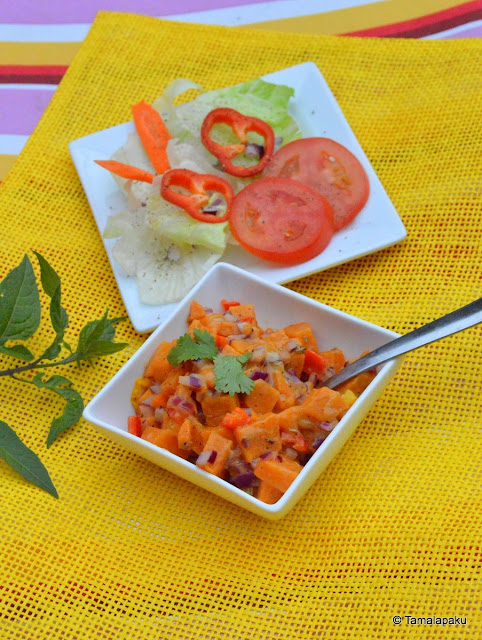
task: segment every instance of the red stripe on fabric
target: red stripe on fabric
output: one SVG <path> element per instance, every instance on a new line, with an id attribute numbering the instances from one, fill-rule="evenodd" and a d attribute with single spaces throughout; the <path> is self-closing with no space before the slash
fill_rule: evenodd
<path id="1" fill-rule="evenodd" d="M 0 84 L 10 83 L 27 84 L 57 84 L 62 80 L 63 76 L 67 70 L 68 66 L 53 65 L 45 66 L 4 65 L 3 65 L 0 65 Z"/>
<path id="2" fill-rule="evenodd" d="M 482 19 L 482 4 L 481 0 L 476 0 L 471 2 L 466 3 L 438 12 L 422 16 L 415 19 L 343 34 L 347 36 L 382 37 L 409 37 L 416 38 L 435 33 L 466 23 Z"/>

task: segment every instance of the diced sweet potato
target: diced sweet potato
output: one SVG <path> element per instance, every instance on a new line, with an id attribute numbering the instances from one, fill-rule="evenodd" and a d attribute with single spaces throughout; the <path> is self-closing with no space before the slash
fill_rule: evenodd
<path id="1" fill-rule="evenodd" d="M 267 333 L 267 332 L 262 335 L 263 340 L 265 344 L 267 351 L 272 352 L 280 352 L 283 348 L 286 343 L 289 339 L 288 335 L 286 333 L 283 329 L 280 329 L 275 331 Z"/>
<path id="2" fill-rule="evenodd" d="M 178 439 L 178 445 L 182 450 L 193 451 L 198 454 L 200 454 L 204 446 L 204 442 L 201 433 L 203 427 L 194 416 L 185 419 L 179 428 L 177 437 Z"/>
<path id="3" fill-rule="evenodd" d="M 275 405 L 275 410 L 278 412 L 286 409 L 294 405 L 296 400 L 295 392 L 293 388 L 286 379 L 281 371 L 275 371 L 273 374 L 273 381 L 274 387 L 279 393 L 279 397 Z"/>
<path id="4" fill-rule="evenodd" d="M 195 319 L 200 319 L 206 317 L 206 311 L 203 305 L 198 302 L 193 300 L 190 306 L 189 314 L 187 319 L 187 323 L 190 324 L 191 321 Z"/>
<path id="5" fill-rule="evenodd" d="M 226 344 L 221 351 L 222 355 L 238 356 L 241 354 L 233 348 L 230 344 Z"/>
<path id="6" fill-rule="evenodd" d="M 255 422 L 236 428 L 234 434 L 243 454 L 244 459 L 249 462 L 257 458 L 270 452 L 276 453 L 280 451 L 281 447 L 281 441 L 279 427 L 279 422 L 277 414 L 270 413 Z"/>
<path id="7" fill-rule="evenodd" d="M 291 338 L 297 338 L 301 341 L 301 346 L 318 352 L 317 342 L 312 330 L 311 325 L 306 322 L 299 322 L 288 326 L 284 328 L 285 333 Z"/>
<path id="8" fill-rule="evenodd" d="M 229 307 L 229 313 L 236 317 L 238 321 L 249 322 L 256 325 L 256 318 L 254 309 L 253 305 L 249 304 L 243 304 L 241 305 L 234 305 Z"/>
<path id="9" fill-rule="evenodd" d="M 303 410 L 303 414 L 319 422 L 330 422 L 341 417 L 347 411 L 349 407 L 338 391 L 329 389 L 328 387 L 323 387 L 318 389 L 314 389 L 308 396 L 301 406 Z"/>
<path id="10" fill-rule="evenodd" d="M 229 345 L 236 351 L 238 355 L 254 351 L 258 347 L 263 345 L 263 342 L 256 336 L 252 338 L 250 337 L 246 339 L 232 340 Z"/>
<path id="11" fill-rule="evenodd" d="M 329 350 L 318 353 L 323 357 L 329 370 L 329 375 L 333 375 L 343 369 L 345 365 L 346 359 L 343 351 L 337 348 L 334 348 Z"/>
<path id="12" fill-rule="evenodd" d="M 232 440 L 226 438 L 221 435 L 215 430 L 212 430 L 205 444 L 203 451 L 206 452 L 215 452 L 214 460 L 205 462 L 204 464 L 198 465 L 204 470 L 221 477 L 224 473 L 225 466 L 231 450 L 233 446 Z"/>
<path id="13" fill-rule="evenodd" d="M 136 412 L 140 403 L 140 399 L 148 388 L 151 386 L 152 382 L 149 378 L 145 377 L 141 377 L 136 380 L 131 394 L 131 402 Z"/>
<path id="14" fill-rule="evenodd" d="M 293 430 L 298 430 L 299 426 L 299 421 L 303 415 L 303 409 L 302 405 L 296 405 L 284 410 L 278 414 L 280 430 L 287 432 Z"/>
<path id="15" fill-rule="evenodd" d="M 292 370 L 294 374 L 298 377 L 300 377 L 303 370 L 304 363 L 305 359 L 305 355 L 304 351 L 300 350 L 294 350 L 290 352 L 285 368 L 289 371 Z"/>
<path id="16" fill-rule="evenodd" d="M 256 494 L 256 497 L 260 500 L 268 504 L 274 504 L 282 497 L 283 493 L 278 489 L 274 487 L 264 480 L 261 480 Z"/>
<path id="17" fill-rule="evenodd" d="M 141 438 L 155 445 L 170 451 L 170 452 L 183 458 L 187 458 L 190 452 L 182 449 L 178 446 L 178 437 L 176 431 L 174 430 L 162 428 L 158 428 L 151 426 L 149 426 L 144 429 Z"/>
<path id="18" fill-rule="evenodd" d="M 167 361 L 167 356 L 172 347 L 176 344 L 175 340 L 171 342 L 164 342 L 160 343 L 145 370 L 145 376 L 152 378 L 157 382 L 162 383 L 173 369 L 172 365 Z"/>
<path id="19" fill-rule="evenodd" d="M 251 392 L 245 396 L 245 402 L 246 406 L 254 410 L 258 414 L 262 415 L 271 412 L 279 399 L 280 395 L 279 391 L 270 384 L 262 379 L 254 380 L 254 386 Z"/>
<path id="20" fill-rule="evenodd" d="M 259 461 L 254 470 L 255 475 L 260 479 L 268 483 L 277 489 L 282 493 L 285 493 L 302 469 L 303 468 L 299 463 L 294 460 L 278 456 L 274 458 L 264 459 Z"/>
<path id="21" fill-rule="evenodd" d="M 221 422 L 225 414 L 232 412 L 235 407 L 239 406 L 239 400 L 237 395 L 231 396 L 227 394 L 215 392 L 207 392 L 202 395 L 200 400 L 202 409 L 206 422 L 207 426 L 218 426 Z"/>
<path id="22" fill-rule="evenodd" d="M 336 391 L 340 392 L 342 395 L 345 391 L 350 390 L 358 397 L 372 381 L 376 376 L 375 372 L 371 371 L 367 371 L 362 373 L 361 373 L 349 380 L 336 387 Z"/>

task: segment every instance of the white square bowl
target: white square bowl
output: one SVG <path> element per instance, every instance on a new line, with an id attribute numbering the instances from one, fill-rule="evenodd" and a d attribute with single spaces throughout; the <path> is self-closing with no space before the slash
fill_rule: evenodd
<path id="1" fill-rule="evenodd" d="M 381 366 L 377 375 L 314 454 L 287 491 L 277 503 L 270 505 L 262 502 L 227 482 L 197 467 L 194 464 L 127 432 L 127 417 L 134 414 L 130 399 L 135 380 L 142 376 L 146 365 L 161 341 L 171 341 L 186 333 L 187 327 L 186 320 L 192 300 L 196 300 L 203 305 L 215 309 L 219 308 L 221 299 L 236 299 L 243 303 L 253 303 L 260 327 L 277 329 L 304 320 L 312 325 L 320 350 L 328 349 L 337 346 L 344 351 L 347 358 L 357 357 L 365 350 L 371 350 L 395 338 L 397 334 L 337 310 L 276 284 L 266 282 L 254 275 L 226 263 L 217 263 L 183 300 L 172 314 L 145 342 L 132 357 L 91 401 L 84 410 L 83 416 L 109 438 L 133 452 L 188 481 L 260 516 L 274 520 L 283 517 L 300 499 L 340 450 L 381 394 L 400 366 L 402 359 L 397 358 Z"/>

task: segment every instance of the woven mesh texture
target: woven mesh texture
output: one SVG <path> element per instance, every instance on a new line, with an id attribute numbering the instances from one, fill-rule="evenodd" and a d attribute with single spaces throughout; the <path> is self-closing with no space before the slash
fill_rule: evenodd
<path id="1" fill-rule="evenodd" d="M 43 459 L 61 496 L 58 501 L 25 482 L 4 464 L 0 464 L 1 520 L 0 553 L 0 636 L 2 640 L 163 639 L 291 640 L 301 638 L 476 638 L 482 635 L 480 610 L 481 530 L 481 381 L 480 328 L 473 328 L 408 355 L 399 373 L 343 450 L 296 507 L 281 521 L 269 522 L 236 507 L 119 448 L 82 421 L 47 450 L 45 443 L 49 422 L 59 407 L 57 398 L 3 377 L 0 414 Z M 175 76 L 189 77 L 209 89 L 229 85 L 311 59 L 319 66 L 405 224 L 409 235 L 400 245 L 287 285 L 300 293 L 403 334 L 480 296 L 482 193 L 482 94 L 480 41 L 408 41 L 342 38 L 181 24 L 125 14 L 100 13 L 41 121 L 1 188 L 1 277 L 35 248 L 59 271 L 70 322 L 67 338 L 74 340 L 84 323 L 103 314 L 126 315 L 97 229 L 68 152 L 68 141 L 130 119 L 130 105 L 142 99 L 152 101 Z M 127 350 L 66 373 L 88 402 L 143 342 L 127 321 L 118 326 L 118 338 L 131 344 Z M 463 616 L 468 624 L 454 627 L 393 625 L 394 616 Z M 36 353 L 50 343 L 45 295 L 45 324 L 30 345 Z"/>

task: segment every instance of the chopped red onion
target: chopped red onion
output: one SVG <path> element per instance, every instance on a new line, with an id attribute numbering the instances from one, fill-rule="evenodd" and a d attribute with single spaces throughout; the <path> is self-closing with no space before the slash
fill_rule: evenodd
<path id="1" fill-rule="evenodd" d="M 324 430 L 328 432 L 332 431 L 335 426 L 336 425 L 329 422 L 321 422 L 319 426 Z"/>
<path id="2" fill-rule="evenodd" d="M 165 409 L 161 407 L 157 407 L 154 412 L 154 417 L 156 422 L 162 422 L 164 417 L 165 411 Z"/>
<path id="3" fill-rule="evenodd" d="M 320 445 L 324 442 L 324 438 L 317 438 L 319 439 L 315 439 L 312 445 L 313 449 L 316 450 L 318 449 Z"/>
<path id="4" fill-rule="evenodd" d="M 277 454 L 276 459 L 278 462 L 282 462 L 282 458 L 279 454 L 278 456 Z"/>
<path id="5" fill-rule="evenodd" d="M 150 390 L 155 394 L 159 393 L 161 390 L 161 385 L 157 383 L 154 384 L 150 386 Z"/>
<path id="6" fill-rule="evenodd" d="M 219 212 L 221 208 L 225 208 L 224 201 L 220 198 L 216 198 L 213 202 L 204 208 L 203 207 L 203 212 L 206 213 L 211 213 L 215 214 Z"/>
<path id="7" fill-rule="evenodd" d="M 266 350 L 264 346 L 260 346 L 255 348 L 252 352 L 251 359 L 250 357 L 251 362 L 255 363 L 259 363 L 263 361 L 265 359 L 266 355 Z"/>
<path id="8" fill-rule="evenodd" d="M 256 478 L 255 474 L 251 471 L 246 473 L 241 474 L 232 478 L 232 482 L 236 487 L 241 488 L 246 488 L 250 486 Z"/>
<path id="9" fill-rule="evenodd" d="M 284 347 L 287 351 L 291 352 L 298 348 L 299 346 L 298 342 L 292 338 L 285 343 Z"/>
<path id="10" fill-rule="evenodd" d="M 141 406 L 146 406 L 150 407 L 152 404 L 153 398 L 153 394 L 142 401 Z"/>
<path id="11" fill-rule="evenodd" d="M 247 338 L 247 335 L 243 333 L 239 334 L 234 334 L 227 336 L 227 340 L 229 341 L 236 340 L 243 340 Z"/>
<path id="12" fill-rule="evenodd" d="M 180 403 L 179 408 L 181 409 L 186 413 L 194 413 L 195 408 L 194 407 L 192 403 L 186 400 L 184 400 Z"/>
<path id="13" fill-rule="evenodd" d="M 179 376 L 178 381 L 181 385 L 187 386 L 194 389 L 201 389 L 203 385 L 201 376 L 197 374 L 191 374 L 183 376 Z"/>
<path id="14" fill-rule="evenodd" d="M 241 445 L 245 448 L 247 448 L 249 446 L 249 442 L 247 438 L 243 438 L 241 441 Z"/>
<path id="15" fill-rule="evenodd" d="M 177 396 L 172 396 L 170 399 L 170 404 L 174 406 L 178 406 L 183 400 L 181 396 L 175 395 Z"/>
<path id="16" fill-rule="evenodd" d="M 224 314 L 224 320 L 228 321 L 229 322 L 237 322 L 237 318 L 232 314 L 228 311 L 227 310 Z"/>
<path id="17" fill-rule="evenodd" d="M 154 410 L 152 407 L 145 404 L 141 404 L 139 407 L 139 411 L 143 417 L 147 418 L 153 416 L 154 414 Z"/>
<path id="18" fill-rule="evenodd" d="M 297 459 L 298 455 L 297 451 L 291 447 L 287 447 L 285 450 L 285 454 L 288 458 L 293 459 Z"/>
<path id="19" fill-rule="evenodd" d="M 196 374 L 190 374 L 189 379 L 190 377 L 190 386 L 194 389 L 198 389 L 202 388 L 203 384 L 203 380 L 202 377 Z"/>
<path id="20" fill-rule="evenodd" d="M 245 155 L 249 157 L 253 157 L 261 159 L 265 155 L 265 150 L 264 146 L 254 143 L 247 143 L 245 147 Z"/>
<path id="21" fill-rule="evenodd" d="M 319 376 L 315 373 L 311 373 L 308 379 L 308 383 L 309 381 L 315 387 L 319 380 Z"/>
<path id="22" fill-rule="evenodd" d="M 271 363 L 275 362 L 280 361 L 280 354 L 276 352 L 268 352 L 266 357 L 267 361 Z"/>
<path id="23" fill-rule="evenodd" d="M 252 373 L 250 377 L 253 381 L 260 379 L 265 381 L 268 380 L 269 376 L 268 372 L 257 370 Z"/>
<path id="24" fill-rule="evenodd" d="M 269 451 L 262 453 L 259 457 L 262 459 L 267 459 L 271 457 L 273 455 L 271 451 Z"/>
<path id="25" fill-rule="evenodd" d="M 203 451 L 198 457 L 196 461 L 196 465 L 199 466 L 203 466 L 208 463 L 210 462 L 211 455 L 217 452 L 209 451 Z"/>

